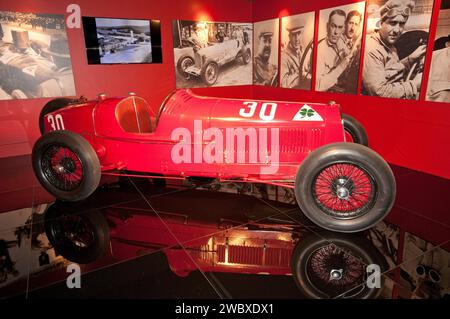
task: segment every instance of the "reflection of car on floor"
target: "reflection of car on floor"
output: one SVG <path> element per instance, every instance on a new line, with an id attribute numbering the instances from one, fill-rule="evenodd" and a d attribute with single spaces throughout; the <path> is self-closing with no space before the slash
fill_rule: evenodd
<path id="1" fill-rule="evenodd" d="M 378 264 L 383 270 L 385 259 L 368 240 L 361 236 L 320 231 L 317 227 L 306 228 L 293 220 L 290 214 L 273 217 L 273 209 L 250 196 L 192 190 L 160 197 L 157 202 L 157 215 L 144 203 L 124 204 L 100 210 L 94 208 L 97 202 L 96 196 L 75 206 L 57 202 L 46 211 L 45 228 L 50 241 L 58 252 L 74 262 L 86 263 L 96 261 L 106 250 L 119 260 L 126 260 L 134 257 L 161 251 L 166 255 L 170 269 L 179 276 L 185 277 L 194 271 L 268 275 L 293 275 L 298 287 L 306 297 L 315 298 L 375 298 L 382 289 L 370 289 L 366 284 L 367 275 L 366 266 L 370 264 Z M 242 212 L 251 209 L 262 211 L 268 217 L 250 220 Z M 280 209 L 291 208 L 295 206 L 273 202 Z M 103 196 L 111 196 L 111 192 L 106 191 Z M 212 211 L 209 203 L 216 203 Z"/>
<path id="2" fill-rule="evenodd" d="M 251 59 L 251 50 L 248 44 L 244 45 L 242 41 L 232 39 L 219 43 L 214 43 L 213 45 L 203 48 L 197 49 L 192 48 L 192 53 L 188 52 L 181 55 L 176 63 L 178 73 L 188 79 L 193 76 L 196 77 L 200 76 L 206 85 L 212 85 L 217 81 L 220 71 L 220 67 L 227 63 L 242 59 L 243 64 L 248 64 Z"/>
<path id="3" fill-rule="evenodd" d="M 203 97 L 195 95 L 189 90 L 178 90 L 168 96 L 161 106 L 156 117 L 145 100 L 134 95 L 124 98 L 103 98 L 95 101 L 53 100 L 41 111 L 40 124 L 43 135 L 35 144 L 33 150 L 33 167 L 39 181 L 51 194 L 60 199 L 74 201 L 86 198 L 98 187 L 101 175 L 122 174 L 124 170 L 175 179 L 200 178 L 269 184 L 294 189 L 297 202 L 304 213 L 316 224 L 329 230 L 344 232 L 356 232 L 370 228 L 387 215 L 395 201 L 395 179 L 389 166 L 377 153 L 365 146 L 354 143 L 346 143 L 346 135 L 352 141 L 365 144 L 367 140 L 363 127 L 355 120 L 340 113 L 340 105 L 273 101 L 269 102 Z M 230 134 L 238 142 L 230 148 L 224 146 Z M 208 150 L 214 153 L 214 159 L 198 158 L 199 150 L 201 158 Z M 197 132 L 211 133 L 210 129 L 215 130 L 214 137 L 204 137 Z"/>

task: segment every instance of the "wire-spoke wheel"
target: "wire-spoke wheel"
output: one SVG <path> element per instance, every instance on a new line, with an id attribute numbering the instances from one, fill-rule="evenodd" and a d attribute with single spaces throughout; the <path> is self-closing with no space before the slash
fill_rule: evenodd
<path id="1" fill-rule="evenodd" d="M 48 208 L 45 214 L 45 228 L 47 237 L 55 250 L 65 258 L 73 262 L 85 264 L 95 261 L 103 255 L 109 245 L 109 226 L 104 216 L 98 211 L 91 211 L 75 213 L 65 213 L 66 207 L 57 202 Z"/>
<path id="2" fill-rule="evenodd" d="M 35 173 L 38 179 L 45 189 L 57 198 L 70 201 L 75 201 L 84 199 L 90 195 L 97 187 L 100 181 L 100 164 L 97 155 L 91 145 L 81 136 L 73 132 L 67 131 L 53 131 L 42 136 L 36 143 L 33 148 L 32 160 Z"/>
<path id="3" fill-rule="evenodd" d="M 295 183 L 295 192 L 297 201 L 302 211 L 308 218 L 319 226 L 329 230 L 341 232 L 356 232 L 364 230 L 373 226 L 381 220 L 388 214 L 394 203 L 396 190 L 395 179 L 389 166 L 378 154 L 365 146 L 353 143 L 334 143 L 322 147 L 309 154 L 299 168 Z"/>
<path id="4" fill-rule="evenodd" d="M 360 216 L 368 212 L 373 205 L 376 199 L 376 186 L 373 177 L 368 174 L 365 170 L 353 164 L 343 163 L 336 163 L 322 169 L 313 182 L 313 195 L 317 203 L 326 214 L 340 218 L 351 218 Z"/>
<path id="5" fill-rule="evenodd" d="M 300 240 L 294 251 L 291 265 L 294 278 L 301 292 L 308 298 L 376 298 L 382 290 L 382 279 L 380 278 L 380 288 L 369 288 L 366 282 L 368 277 L 367 270 L 368 265 L 378 265 L 381 271 L 385 270 L 387 265 L 386 261 L 379 251 L 366 239 L 360 236 L 327 232 L 321 232 L 317 234 L 311 234 Z"/>
<path id="6" fill-rule="evenodd" d="M 205 83 L 209 86 L 213 85 L 217 81 L 219 73 L 219 67 L 217 63 L 213 62 L 209 62 L 203 67 L 202 72 L 202 78 Z"/>

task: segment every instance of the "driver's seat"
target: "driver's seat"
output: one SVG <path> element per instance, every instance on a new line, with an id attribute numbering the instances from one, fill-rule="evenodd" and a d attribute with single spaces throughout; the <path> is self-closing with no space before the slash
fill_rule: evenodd
<path id="1" fill-rule="evenodd" d="M 121 127 L 125 132 L 134 133 L 152 133 L 155 129 L 156 125 L 156 121 L 155 116 L 150 108 L 148 104 L 143 98 L 139 97 L 133 95 L 125 98 L 117 104 L 115 112 L 117 121 Z"/>

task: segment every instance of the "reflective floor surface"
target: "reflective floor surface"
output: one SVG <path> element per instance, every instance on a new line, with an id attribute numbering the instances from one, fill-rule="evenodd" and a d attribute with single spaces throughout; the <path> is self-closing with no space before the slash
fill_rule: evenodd
<path id="1" fill-rule="evenodd" d="M 2 182 L 0 186 L 0 298 L 311 298 L 448 298 L 450 293 L 450 217 L 447 198 L 450 194 L 450 181 L 392 165 L 397 181 L 398 194 L 394 208 L 385 220 L 366 232 L 358 234 L 341 234 L 325 231 L 312 224 L 301 213 L 290 190 L 253 184 L 189 182 L 166 184 L 145 179 L 109 179 L 87 200 L 77 203 L 57 202 L 39 186 L 33 175 L 28 156 L 0 160 Z M 76 276 L 79 268 L 81 276 Z"/>

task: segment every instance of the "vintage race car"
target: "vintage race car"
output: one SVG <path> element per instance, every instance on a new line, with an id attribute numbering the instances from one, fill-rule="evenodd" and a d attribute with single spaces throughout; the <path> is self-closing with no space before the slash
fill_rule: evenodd
<path id="1" fill-rule="evenodd" d="M 41 112 L 40 124 L 43 135 L 34 145 L 32 155 L 33 167 L 39 181 L 53 195 L 61 200 L 74 201 L 85 199 L 98 187 L 101 175 L 118 175 L 133 172 L 130 176 L 146 173 L 148 177 L 172 179 L 198 178 L 222 181 L 263 183 L 294 189 L 297 202 L 305 215 L 318 225 L 326 229 L 343 232 L 355 232 L 369 228 L 382 219 L 394 204 L 396 187 L 394 177 L 389 165 L 375 152 L 362 144 L 346 142 L 346 135 L 352 141 L 367 144 L 367 137 L 361 125 L 349 116 L 341 116 L 340 106 L 333 103 L 325 104 L 214 98 L 198 96 L 187 90 L 179 90 L 170 94 L 161 105 L 158 114 L 154 114 L 144 99 L 134 95 L 122 98 L 108 98 L 101 96 L 94 101 L 59 99 L 49 102 Z"/>
<path id="2" fill-rule="evenodd" d="M 197 50 L 193 48 L 193 54 L 188 54 L 188 53 L 181 55 L 176 64 L 178 72 L 183 76 L 188 79 L 192 76 L 200 76 L 205 84 L 212 85 L 217 81 L 219 74 L 220 67 L 225 64 L 233 61 L 241 59 L 244 64 L 248 64 L 251 59 L 251 50 L 248 44 L 245 44 L 241 41 L 232 39 L 203 48 Z"/>

